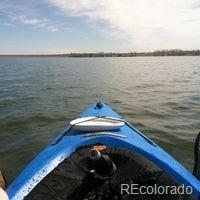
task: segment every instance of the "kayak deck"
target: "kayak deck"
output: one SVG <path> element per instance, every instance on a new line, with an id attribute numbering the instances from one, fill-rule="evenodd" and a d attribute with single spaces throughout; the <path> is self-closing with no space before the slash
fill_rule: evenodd
<path id="1" fill-rule="evenodd" d="M 187 186 L 191 186 L 193 189 L 193 195 L 197 200 L 200 196 L 200 182 L 187 170 L 152 141 L 128 123 L 125 123 L 125 125 L 119 129 L 111 132 L 110 131 L 86 133 L 81 131 L 74 130 L 67 126 L 60 135 L 38 155 L 14 181 L 7 190 L 10 200 L 22 200 L 32 192 L 43 180 L 61 164 L 81 148 L 98 144 L 102 144 L 112 148 L 123 149 L 139 155 L 150 162 L 155 164 L 160 170 L 164 171 L 178 183 Z M 92 116 L 101 117 L 112 117 L 120 119 L 122 118 L 103 103 L 95 103 L 83 112 L 80 117 L 88 117 Z"/>

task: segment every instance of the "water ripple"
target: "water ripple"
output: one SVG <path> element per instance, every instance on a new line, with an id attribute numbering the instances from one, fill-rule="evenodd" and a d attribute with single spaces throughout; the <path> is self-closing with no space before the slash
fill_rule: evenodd
<path id="1" fill-rule="evenodd" d="M 192 169 L 193 159 L 193 142 L 196 135 L 200 129 L 200 125 L 199 121 L 200 117 L 200 57 L 156 57 L 154 58 L 92 58 L 88 59 L 46 58 L 25 59 L 21 58 L 0 58 L 0 65 L 0 151 L 1 155 L 0 158 L 8 175 L 9 181 L 46 145 L 53 139 L 66 123 L 73 119 L 90 104 L 97 101 L 102 100 L 110 104 L 112 108 L 170 153 L 189 168 Z"/>

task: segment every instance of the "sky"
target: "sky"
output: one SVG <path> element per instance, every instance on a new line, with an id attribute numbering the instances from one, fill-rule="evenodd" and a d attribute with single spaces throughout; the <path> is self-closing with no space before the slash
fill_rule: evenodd
<path id="1" fill-rule="evenodd" d="M 0 0 L 0 54 L 48 54 L 78 52 L 129 52 L 152 51 L 160 49 L 185 49 L 189 50 L 196 49 L 200 49 L 200 0 L 38 0 Z"/>

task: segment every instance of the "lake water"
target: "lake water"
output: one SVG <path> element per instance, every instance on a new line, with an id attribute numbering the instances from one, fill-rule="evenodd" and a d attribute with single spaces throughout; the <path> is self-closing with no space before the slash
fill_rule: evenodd
<path id="1" fill-rule="evenodd" d="M 42 150 L 62 129 L 69 121 L 75 118 L 89 105 L 95 101 L 104 101 L 131 123 L 162 147 L 190 170 L 193 166 L 193 145 L 195 137 L 200 130 L 200 57 L 133 57 L 131 58 L 0 58 L 0 164 L 5 172 L 9 182 L 26 166 L 28 162 Z"/>

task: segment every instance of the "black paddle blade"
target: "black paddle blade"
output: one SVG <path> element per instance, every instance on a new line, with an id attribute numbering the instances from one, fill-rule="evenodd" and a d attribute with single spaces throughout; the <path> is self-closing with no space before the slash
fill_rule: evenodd
<path id="1" fill-rule="evenodd" d="M 199 132 L 195 140 L 194 151 L 194 163 L 193 174 L 196 178 L 200 180 L 200 132 Z"/>

